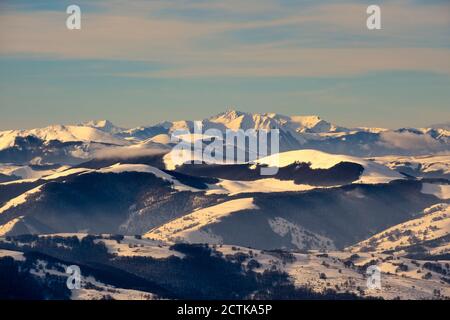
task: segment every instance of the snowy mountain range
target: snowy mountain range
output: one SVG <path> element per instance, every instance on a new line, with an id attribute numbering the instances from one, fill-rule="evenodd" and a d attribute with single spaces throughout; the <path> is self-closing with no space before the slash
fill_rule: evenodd
<path id="1" fill-rule="evenodd" d="M 271 113 L 253 114 L 230 110 L 201 121 L 203 129 L 236 130 L 280 130 L 280 153 L 238 163 L 175 162 L 171 133 L 181 129 L 193 131 L 194 121 L 163 122 L 155 125 L 130 129 L 119 127 L 108 121 L 91 121 L 76 125 L 57 125 L 39 129 L 0 131 L 0 268 L 7 266 L 12 279 L 25 279 L 38 288 L 42 298 L 103 299 L 108 291 L 112 298 L 203 298 L 206 293 L 215 298 L 283 298 L 267 288 L 284 283 L 283 291 L 294 297 L 367 297 L 427 299 L 450 298 L 449 258 L 450 151 L 448 126 L 417 129 L 345 128 L 313 116 L 285 116 Z M 74 263 L 82 264 L 83 272 L 92 275 L 84 280 L 85 287 L 81 291 L 70 292 L 48 284 L 64 280 L 63 268 Z M 367 269 L 370 265 L 380 266 L 385 282 L 384 290 L 363 290 Z M 277 169 L 274 175 L 263 177 L 258 169 L 273 166 Z M 221 282 L 214 270 L 218 270 L 236 283 Z M 190 137 L 206 145 L 210 142 L 205 135 Z M 206 261 L 215 268 L 204 270 L 197 261 Z M 198 291 L 196 281 L 203 281 L 204 291 Z M 42 277 L 41 272 L 51 274 L 53 278 Z M 22 275 L 23 270 L 29 270 L 30 277 Z"/>
<path id="2" fill-rule="evenodd" d="M 317 116 L 285 116 L 273 113 L 253 114 L 230 110 L 201 121 L 204 130 L 214 128 L 222 131 L 229 130 L 250 129 L 261 130 L 280 129 L 280 150 L 285 151 L 301 149 L 314 149 L 332 153 L 366 157 L 393 155 L 425 155 L 448 151 L 450 144 L 448 127 L 415 129 L 407 128 L 392 130 L 377 128 L 345 128 L 326 121 Z M 77 125 L 56 125 L 38 129 L 26 130 L 13 130 L 0 132 L 0 162 L 20 164 L 31 161 L 36 158 L 35 162 L 72 164 L 83 162 L 95 155 L 98 150 L 118 146 L 141 145 L 147 143 L 166 145 L 170 144 L 170 135 L 177 130 L 188 130 L 193 133 L 194 121 L 187 120 L 159 123 L 155 125 L 128 129 L 123 129 L 106 120 L 90 121 Z"/>

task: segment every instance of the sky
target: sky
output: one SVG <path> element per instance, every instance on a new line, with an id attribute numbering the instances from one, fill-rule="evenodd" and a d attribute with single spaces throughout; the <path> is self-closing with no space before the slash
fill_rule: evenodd
<path id="1" fill-rule="evenodd" d="M 273 112 L 290 115 L 318 115 L 331 122 L 344 126 L 419 127 L 450 121 L 450 0 L 444 0 L 225 0 L 127 0 L 69 0 L 1 0 L 0 5 L 0 130 L 40 127 L 58 123 L 69 124 L 94 119 L 106 119 L 125 127 L 153 124 L 165 120 L 202 119 L 231 108 L 248 112 Z M 67 30 L 66 25 L 66 8 L 73 3 L 81 7 L 81 30 Z M 371 3 L 381 7 L 381 30 L 368 30 L 366 26 L 367 8 Z"/>

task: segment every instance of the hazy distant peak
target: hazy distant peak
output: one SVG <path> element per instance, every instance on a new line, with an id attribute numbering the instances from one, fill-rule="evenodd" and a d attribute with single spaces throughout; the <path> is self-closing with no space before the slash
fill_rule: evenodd
<path id="1" fill-rule="evenodd" d="M 248 114 L 244 112 L 236 110 L 237 109 L 227 109 L 226 111 L 218 114 L 209 118 L 210 120 L 219 119 L 227 119 L 232 120 L 243 116 Z"/>
<path id="2" fill-rule="evenodd" d="M 208 119 L 211 122 L 224 125 L 226 127 L 233 130 L 242 129 L 246 130 L 249 129 L 261 129 L 265 130 L 281 128 L 286 130 L 300 133 L 303 132 L 311 132 L 318 133 L 325 132 L 348 131 L 346 128 L 336 126 L 322 119 L 317 115 L 311 115 L 301 116 L 303 115 L 290 116 L 274 113 L 247 113 L 231 109 L 230 109 L 225 112 L 212 117 Z"/>
<path id="3" fill-rule="evenodd" d="M 107 120 L 89 120 L 79 125 L 93 128 L 106 132 L 114 134 L 123 131 L 124 129 L 117 126 L 112 123 L 111 121 Z"/>

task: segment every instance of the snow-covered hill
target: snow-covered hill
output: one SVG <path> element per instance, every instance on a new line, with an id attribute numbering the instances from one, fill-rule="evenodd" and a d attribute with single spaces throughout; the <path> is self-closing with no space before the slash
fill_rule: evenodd
<path id="1" fill-rule="evenodd" d="M 88 269 L 82 266 L 81 271 L 84 276 L 79 290 L 68 291 L 66 299 L 148 299 L 167 298 L 173 295 L 184 298 L 191 297 L 186 295 L 212 289 L 227 298 L 245 286 L 245 281 L 249 275 L 256 275 L 260 278 L 270 273 L 272 276 L 285 274 L 291 289 L 286 294 L 292 299 L 292 288 L 306 288 L 319 296 L 326 292 L 335 298 L 334 294 L 347 294 L 346 298 L 367 297 L 390 299 L 448 299 L 450 295 L 450 287 L 442 284 L 449 280 L 446 275 L 450 270 L 446 262 L 418 261 L 399 256 L 377 253 L 362 253 L 354 254 L 336 251 L 322 252 L 313 251 L 305 252 L 291 252 L 280 250 L 261 250 L 240 246 L 222 245 L 203 247 L 192 245 L 179 245 L 174 247 L 167 243 L 128 236 L 120 237 L 107 235 L 97 236 L 89 236 L 85 234 L 53 234 L 39 237 L 0 239 L 0 247 L 6 247 L 10 249 L 0 249 L 0 260 L 9 257 L 19 266 L 28 266 L 32 277 L 41 283 L 48 281 L 57 281 L 58 276 L 65 282 L 68 275 L 64 271 L 73 259 L 78 263 L 87 259 L 76 255 L 76 250 L 83 242 L 85 248 L 96 249 L 98 253 L 95 257 L 87 256 L 100 262 Z M 381 288 L 368 288 L 366 271 L 369 266 L 378 266 L 381 271 Z M 240 281 L 233 282 L 233 292 L 228 292 L 222 281 L 230 281 L 230 270 L 223 267 L 228 265 L 237 269 Z M 36 251 L 48 252 L 42 244 L 52 247 L 52 255 L 42 254 L 38 255 L 24 254 L 25 249 L 32 241 Z M 217 281 L 209 281 L 200 288 L 194 280 L 201 281 L 216 272 L 217 267 L 219 271 Z M 118 280 L 129 272 L 139 276 L 131 278 L 124 288 Z M 278 283 L 272 282 L 270 278 L 266 278 L 267 293 Z M 312 298 L 311 292 L 303 297 Z M 64 260 L 57 259 L 64 253 Z M 209 254 L 204 256 L 198 255 L 204 252 Z M 160 265 L 165 266 L 161 273 Z"/>
<path id="2" fill-rule="evenodd" d="M 13 146 L 17 137 L 26 137 L 33 136 L 45 141 L 56 140 L 62 142 L 95 142 L 108 144 L 123 145 L 127 142 L 123 140 L 115 137 L 108 133 L 89 126 L 58 125 L 55 125 L 44 128 L 25 130 L 13 130 L 0 132 L 0 150 L 2 150 Z"/>
<path id="3" fill-rule="evenodd" d="M 393 156 L 386 156 L 373 158 L 373 161 L 384 165 L 394 170 L 418 177 L 443 178 L 450 178 L 450 154 L 436 154 L 438 155 L 416 156 L 403 157 Z"/>
<path id="4" fill-rule="evenodd" d="M 297 163 L 311 163 L 311 169 L 328 169 L 340 163 L 345 162 L 360 164 L 365 169 L 357 182 L 358 183 L 386 183 L 398 179 L 403 179 L 404 176 L 382 165 L 366 160 L 360 158 L 343 155 L 330 154 L 315 150 L 296 150 L 273 155 L 257 160 L 256 163 L 280 168 Z"/>
<path id="5" fill-rule="evenodd" d="M 47 176 L 56 172 L 64 170 L 70 167 L 66 166 L 54 166 L 42 167 L 30 165 L 21 166 L 15 165 L 0 165 L 0 174 L 8 176 L 15 177 L 16 178 L 11 180 L 19 180 L 38 179 L 42 177 Z"/>
<path id="6" fill-rule="evenodd" d="M 142 234 L 154 229 L 169 230 L 164 233 L 163 239 L 193 238 L 180 232 L 195 226 L 190 233 L 203 235 L 211 227 L 215 229 L 213 238 L 240 243 L 251 243 L 253 247 L 272 248 L 279 246 L 298 248 L 328 248 L 339 247 L 356 239 L 363 240 L 371 230 L 381 231 L 385 228 L 405 220 L 418 208 L 422 209 L 437 199 L 424 191 L 420 182 L 410 182 L 400 179 L 396 183 L 384 184 L 397 176 L 382 175 L 383 171 L 372 170 L 373 175 L 352 178 L 358 183 L 340 185 L 333 175 L 342 175 L 346 171 L 327 171 L 333 169 L 303 169 L 284 173 L 285 168 L 279 168 L 283 175 L 268 178 L 255 174 L 254 179 L 245 178 L 245 174 L 255 173 L 255 169 L 247 168 L 243 176 L 230 167 L 220 166 L 211 171 L 208 167 L 194 175 L 168 170 L 148 164 L 149 158 L 138 158 L 120 163 L 100 162 L 58 171 L 40 178 L 9 182 L 0 185 L 4 197 L 0 212 L 0 221 L 4 234 L 16 234 L 30 230 L 38 232 L 77 232 L 84 230 L 115 233 Z M 315 167 L 325 167 L 351 160 L 351 157 L 332 156 L 329 160 L 326 154 L 307 151 L 297 154 L 290 152 L 282 155 L 283 164 L 294 170 L 296 161 L 308 161 Z M 207 176 L 208 169 L 213 174 L 231 174 L 230 179 Z M 237 224 L 245 231 L 241 236 L 229 232 L 230 228 L 235 229 Z M 247 204 L 246 199 L 255 199 L 255 205 L 231 206 L 231 204 Z M 258 233 L 263 239 L 246 229 L 258 226 Z M 347 230 L 347 224 L 351 222 L 358 224 L 358 228 Z M 296 179 L 314 179 L 309 183 L 298 183 Z M 260 212 L 249 216 L 238 213 L 250 211 Z M 322 180 L 317 180 L 314 170 L 319 170 Z M 361 162 L 370 169 L 371 161 Z M 303 175 L 302 170 L 307 170 L 307 175 Z M 409 204 L 411 196 L 415 200 Z"/>
<path id="7" fill-rule="evenodd" d="M 216 236 L 200 229 L 204 227 L 217 222 L 222 218 L 239 211 L 253 209 L 258 209 L 258 207 L 254 205 L 252 198 L 243 198 L 241 199 L 231 200 L 220 204 L 195 211 L 182 217 L 169 222 L 160 227 L 154 229 L 145 234 L 144 237 L 146 238 L 168 242 L 175 242 L 178 240 L 196 243 L 218 243 L 222 242 Z"/>
<path id="8" fill-rule="evenodd" d="M 346 163 L 356 164 L 362 166 L 363 171 L 359 178 L 354 180 L 355 183 L 366 183 L 370 184 L 379 183 L 386 183 L 398 179 L 404 179 L 405 176 L 381 164 L 372 161 L 350 156 L 331 154 L 315 150 L 299 150 L 283 152 L 259 159 L 253 162 L 241 163 L 249 166 L 249 168 L 256 169 L 258 165 L 262 165 L 277 168 L 285 168 L 294 166 L 293 170 L 295 171 L 295 165 L 306 164 L 310 164 L 309 168 L 313 170 L 322 169 L 328 170 L 339 164 Z M 166 169 L 171 170 L 176 170 L 186 164 L 191 164 L 195 161 L 209 164 L 224 165 L 231 165 L 235 162 L 225 161 L 217 161 L 213 159 L 198 157 L 198 154 L 187 150 L 177 150 L 175 149 L 165 154 L 163 158 Z M 238 177 L 230 175 L 229 180 L 249 180 L 249 178 Z M 271 177 L 262 175 L 252 180 L 268 178 L 278 178 L 275 176 Z M 204 174 L 200 168 L 198 174 Z M 214 177 L 221 177 L 219 173 Z M 221 169 L 217 168 L 218 172 Z"/>
<path id="9" fill-rule="evenodd" d="M 413 246 L 430 244 L 432 241 L 450 236 L 450 205 L 445 203 L 441 203 L 432 206 L 424 210 L 422 215 L 416 218 L 390 228 L 348 249 L 353 252 L 376 252 L 393 251 L 400 252 Z M 430 255 L 440 255 L 450 253 L 450 246 L 448 240 L 442 244 L 438 244 L 429 249 Z"/>

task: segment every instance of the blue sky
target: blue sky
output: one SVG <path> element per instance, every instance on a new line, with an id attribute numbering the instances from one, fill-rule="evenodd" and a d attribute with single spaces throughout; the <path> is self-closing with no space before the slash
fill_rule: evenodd
<path id="1" fill-rule="evenodd" d="M 286 114 L 316 114 L 340 125 L 390 127 L 421 126 L 450 120 L 450 2 L 446 0 L 341 1 L 261 0 L 196 1 L 192 0 L 136 1 L 53 1 L 3 0 L 0 5 L 0 130 L 36 127 L 56 123 L 76 123 L 90 119 L 109 119 L 120 125 L 129 127 L 154 123 L 162 120 L 199 119 L 221 112 L 230 107 L 249 112 L 274 112 Z M 82 30 L 70 31 L 65 28 L 65 8 L 71 4 L 80 5 L 82 12 Z M 382 11 L 382 30 L 370 31 L 365 27 L 366 9 L 369 3 L 379 4 Z"/>

